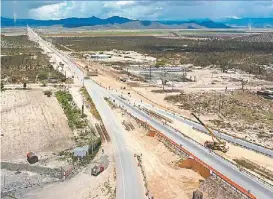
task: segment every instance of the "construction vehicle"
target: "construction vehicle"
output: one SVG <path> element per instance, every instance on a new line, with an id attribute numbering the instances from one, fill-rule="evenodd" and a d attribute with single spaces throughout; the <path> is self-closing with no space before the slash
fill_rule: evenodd
<path id="1" fill-rule="evenodd" d="M 104 171 L 104 166 L 102 165 L 95 165 L 91 170 L 91 175 L 96 176 L 100 174 L 100 173 Z"/>
<path id="2" fill-rule="evenodd" d="M 226 146 L 226 142 L 221 140 L 216 136 L 215 135 L 212 130 L 211 130 L 201 121 L 199 117 L 198 117 L 193 113 L 191 113 L 198 121 L 201 125 L 205 127 L 205 129 L 209 132 L 212 137 L 212 140 L 214 141 L 205 141 L 204 145 L 205 147 L 210 149 L 213 150 L 217 150 L 221 151 L 225 153 L 229 150 L 228 149 Z"/>

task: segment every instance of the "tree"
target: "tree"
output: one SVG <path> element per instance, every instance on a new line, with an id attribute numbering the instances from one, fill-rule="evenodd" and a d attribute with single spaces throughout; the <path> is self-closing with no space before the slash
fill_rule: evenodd
<path id="1" fill-rule="evenodd" d="M 167 61 L 165 61 L 167 60 L 163 58 L 158 60 L 157 59 L 155 66 L 156 67 L 161 67 L 165 65 Z"/>
<path id="2" fill-rule="evenodd" d="M 248 80 L 244 80 L 242 79 L 240 80 L 241 84 L 241 88 L 243 92 L 244 91 L 244 87 L 248 82 Z"/>
<path id="3" fill-rule="evenodd" d="M 168 73 L 164 70 L 165 71 L 161 72 L 159 76 L 160 76 L 161 83 L 163 88 L 164 91 L 165 89 L 165 87 L 164 87 L 168 81 L 167 79 L 168 75 Z"/>
<path id="4" fill-rule="evenodd" d="M 1 92 L 4 91 L 4 83 L 5 82 L 1 81 Z"/>

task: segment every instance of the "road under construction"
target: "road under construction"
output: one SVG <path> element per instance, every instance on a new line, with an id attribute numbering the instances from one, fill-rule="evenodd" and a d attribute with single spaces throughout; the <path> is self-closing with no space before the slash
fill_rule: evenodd
<path id="1" fill-rule="evenodd" d="M 134 106 L 132 102 L 125 100 L 112 92 L 102 87 L 91 79 L 84 80 L 85 74 L 80 70 L 76 64 L 71 61 L 69 57 L 56 50 L 54 46 L 46 42 L 33 31 L 32 29 L 28 28 L 28 34 L 35 39 L 35 41 L 39 43 L 43 49 L 62 60 L 65 64 L 64 68 L 67 72 L 72 73 L 77 81 L 84 81 L 84 86 L 93 100 L 108 132 L 116 147 L 117 154 L 115 158 L 117 173 L 117 198 L 130 198 L 134 199 L 145 198 L 143 182 L 141 178 L 141 173 L 137 170 L 130 147 L 126 145 L 123 136 L 121 124 L 117 122 L 110 108 L 104 99 L 106 97 L 110 98 L 122 107 L 132 115 L 142 121 L 147 123 L 150 127 L 159 133 L 164 139 L 168 140 L 191 157 L 205 166 L 210 169 L 211 174 L 222 178 L 224 181 L 243 194 L 248 198 L 272 199 L 273 193 L 272 188 L 258 179 L 240 171 L 237 167 L 227 161 L 196 142 L 184 136 L 176 130 L 151 117 Z"/>

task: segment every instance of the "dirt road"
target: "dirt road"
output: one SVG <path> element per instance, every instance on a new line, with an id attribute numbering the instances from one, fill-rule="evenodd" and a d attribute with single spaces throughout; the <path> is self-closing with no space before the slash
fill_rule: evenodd
<path id="1" fill-rule="evenodd" d="M 65 180 L 65 181 L 52 184 L 46 186 L 42 188 L 39 188 L 28 193 L 21 198 L 24 199 L 51 199 L 55 198 L 66 199 L 76 199 L 74 198 L 83 199 L 115 199 L 115 176 L 113 157 L 114 153 L 112 149 L 111 144 L 106 145 L 108 146 L 104 146 L 104 154 L 100 151 L 97 155 L 94 161 L 99 160 L 103 157 L 107 156 L 107 160 L 109 161 L 108 166 L 102 173 L 97 176 L 91 176 L 92 163 L 86 167 L 86 168 L 73 178 Z"/>

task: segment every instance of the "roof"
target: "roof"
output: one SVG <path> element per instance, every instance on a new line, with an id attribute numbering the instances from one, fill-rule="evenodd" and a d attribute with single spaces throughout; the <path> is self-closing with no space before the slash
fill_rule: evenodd
<path id="1" fill-rule="evenodd" d="M 86 146 L 78 147 L 74 148 L 73 151 L 75 152 L 84 151 L 88 151 L 89 150 L 89 146 L 87 144 Z"/>
<path id="2" fill-rule="evenodd" d="M 74 156 L 78 156 L 83 157 L 87 155 L 88 154 L 89 146 L 87 145 L 88 146 L 78 147 L 73 150 Z"/>

